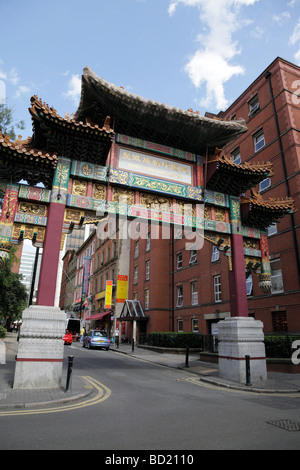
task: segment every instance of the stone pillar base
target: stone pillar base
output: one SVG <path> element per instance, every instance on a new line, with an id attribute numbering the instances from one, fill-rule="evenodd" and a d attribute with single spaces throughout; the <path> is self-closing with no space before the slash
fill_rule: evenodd
<path id="1" fill-rule="evenodd" d="M 22 323 L 20 332 L 13 388 L 16 389 L 55 389 L 60 388 L 61 383 L 64 347 L 63 338 L 65 331 L 65 326 L 66 314 L 57 307 L 33 305 L 23 311 L 22 318 Z"/>
<path id="2" fill-rule="evenodd" d="M 251 384 L 256 385 L 262 384 L 267 378 L 266 358 L 264 340 L 263 327 L 263 323 L 250 317 L 230 317 L 218 323 L 218 342 L 219 372 L 220 377 L 228 379 L 237 382 L 246 384 L 247 379 L 246 374 L 246 364 L 245 355 L 250 356 L 250 374 Z"/>

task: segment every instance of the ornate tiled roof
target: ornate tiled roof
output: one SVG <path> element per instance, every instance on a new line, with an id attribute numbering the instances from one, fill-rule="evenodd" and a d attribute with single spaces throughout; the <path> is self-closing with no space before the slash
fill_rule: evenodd
<path id="1" fill-rule="evenodd" d="M 87 133 L 100 136 L 106 135 L 110 137 L 114 135 L 114 131 L 110 128 L 110 118 L 107 116 L 104 123 L 102 127 L 92 122 L 87 118 L 85 122 L 77 121 L 71 116 L 67 112 L 64 118 L 59 115 L 55 109 L 51 107 L 40 99 L 35 95 L 31 99 L 31 106 L 29 109 L 30 114 L 32 115 L 33 119 L 39 119 L 43 117 L 49 119 L 54 123 L 58 125 L 62 125 L 68 131 L 79 131 L 86 134 Z"/>
<path id="2" fill-rule="evenodd" d="M 245 162 L 240 164 L 234 163 L 231 156 L 221 155 L 222 149 L 216 149 L 215 155 L 209 157 L 208 162 L 206 187 L 208 189 L 233 195 L 237 196 L 257 185 L 261 181 L 267 177 L 272 176 L 272 165 L 270 162 L 252 163 Z"/>
<path id="3" fill-rule="evenodd" d="M 4 135 L 0 132 L 0 156 L 1 176 L 5 179 L 15 182 L 19 181 L 21 178 L 27 180 L 29 184 L 33 185 L 42 182 L 47 186 L 51 186 L 53 177 L 57 162 L 57 155 L 53 153 L 44 152 L 38 149 L 32 147 L 32 139 L 21 140 L 21 135 L 14 141 L 10 141 L 10 136 Z"/>
<path id="4" fill-rule="evenodd" d="M 114 133 L 110 126 L 110 117 L 106 116 L 101 126 L 100 126 L 87 117 L 83 121 L 79 121 L 70 116 L 61 117 L 56 110 L 40 100 L 36 95 L 31 98 L 31 107 L 28 109 L 32 117 L 34 130 L 33 141 L 33 146 L 45 151 L 51 151 L 68 158 L 102 164 L 105 164 L 108 153 L 113 139 Z"/>
<path id="5" fill-rule="evenodd" d="M 273 223 L 287 214 L 295 211 L 293 198 L 288 197 L 284 199 L 274 198 L 269 198 L 268 200 L 264 200 L 262 196 L 254 190 L 252 189 L 250 198 L 242 197 L 241 200 L 241 212 L 243 224 L 250 227 L 255 227 L 264 230 Z"/>
<path id="6" fill-rule="evenodd" d="M 84 121 L 88 116 L 101 126 L 107 115 L 111 116 L 115 132 L 126 135 L 150 141 L 199 154 L 205 153 L 207 144 L 212 150 L 217 146 L 222 146 L 247 131 L 245 120 L 225 121 L 204 117 L 190 109 L 186 111 L 144 98 L 128 92 L 123 88 L 107 82 L 92 72 L 90 68 L 86 67 L 83 72 L 81 98 L 79 106 L 74 119 Z"/>

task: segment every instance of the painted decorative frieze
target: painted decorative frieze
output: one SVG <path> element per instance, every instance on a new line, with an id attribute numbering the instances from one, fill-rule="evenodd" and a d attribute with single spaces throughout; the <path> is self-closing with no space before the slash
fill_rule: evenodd
<path id="1" fill-rule="evenodd" d="M 68 192 L 68 188 L 70 173 L 71 160 L 65 158 L 59 157 L 54 177 L 50 201 L 56 203 L 62 204 L 66 204 L 67 200 Z"/>
<path id="2" fill-rule="evenodd" d="M 26 185 L 20 185 L 19 194 L 19 199 L 23 199 L 40 202 L 45 203 L 49 203 L 50 201 L 51 191 L 48 189 L 43 188 L 39 187 L 34 187 Z"/>
<path id="3" fill-rule="evenodd" d="M 107 167 L 87 162 L 82 162 L 77 160 L 73 160 L 71 168 L 71 175 L 77 176 L 82 178 L 89 179 L 97 181 L 103 181 L 103 182 L 107 181 Z"/>
<path id="4" fill-rule="evenodd" d="M 28 239 L 33 241 L 34 246 L 38 247 L 42 247 L 45 237 L 45 233 L 46 229 L 47 228 L 36 225 L 31 225 L 15 223 L 13 228 L 12 241 L 16 243 L 19 239 L 22 233 L 22 238 L 24 239 Z"/>
<path id="5" fill-rule="evenodd" d="M 146 150 L 159 153 L 166 155 L 175 157 L 189 161 L 194 162 L 196 161 L 196 155 L 190 152 L 184 151 L 170 147 L 136 138 L 120 134 L 116 134 L 116 142 L 143 149 Z"/>

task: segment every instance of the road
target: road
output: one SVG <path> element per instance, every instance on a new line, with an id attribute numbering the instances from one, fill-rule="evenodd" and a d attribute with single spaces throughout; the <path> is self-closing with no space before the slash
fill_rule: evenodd
<path id="1" fill-rule="evenodd" d="M 263 394 L 221 389 L 208 384 L 201 384 L 198 377 L 185 370 L 172 369 L 133 358 L 114 351 L 87 350 L 77 343 L 70 347 L 65 347 L 65 355 L 74 355 L 73 374 L 91 377 L 97 383 L 104 387 L 107 392 L 101 400 L 89 407 L 79 401 L 70 409 L 63 406 L 48 413 L 30 413 L 26 415 L 0 416 L 0 449 L 11 450 L 25 449 L 30 450 L 105 450 L 107 455 L 116 457 L 118 450 L 134 451 L 143 450 L 157 451 L 162 450 L 179 452 L 188 455 L 188 451 L 205 450 L 271 449 L 278 450 L 299 449 L 300 439 L 300 432 L 289 431 L 268 423 L 271 421 L 284 420 L 300 421 L 300 398 L 292 396 Z"/>

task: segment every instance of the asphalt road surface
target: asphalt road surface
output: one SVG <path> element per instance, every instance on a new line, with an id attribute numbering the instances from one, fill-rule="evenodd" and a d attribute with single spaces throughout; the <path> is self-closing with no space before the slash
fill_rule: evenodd
<path id="1" fill-rule="evenodd" d="M 300 448 L 300 430 L 291 429 L 291 422 L 300 422 L 300 397 L 281 394 L 258 394 L 233 390 L 226 390 L 207 384 L 200 383 L 198 377 L 185 370 L 173 369 L 153 364 L 112 351 L 88 350 L 77 343 L 70 347 L 65 346 L 65 355 L 74 355 L 73 374 L 91 377 L 92 381 L 104 391 L 100 399 L 89 406 L 86 400 L 76 401 L 70 409 L 64 406 L 47 407 L 47 412 L 0 416 L 0 450 L 102 450 L 103 459 L 115 459 L 104 463 L 109 464 L 125 463 L 116 460 L 123 450 L 127 456 L 134 455 L 134 451 L 149 451 L 154 455 L 152 464 L 159 463 L 155 461 L 160 451 L 169 451 L 176 455 L 171 464 L 190 464 L 185 460 L 191 451 L 210 450 L 295 450 Z M 138 463 L 134 461 L 125 461 L 130 467 L 139 468 Z M 91 397 L 97 394 L 96 388 Z"/>

